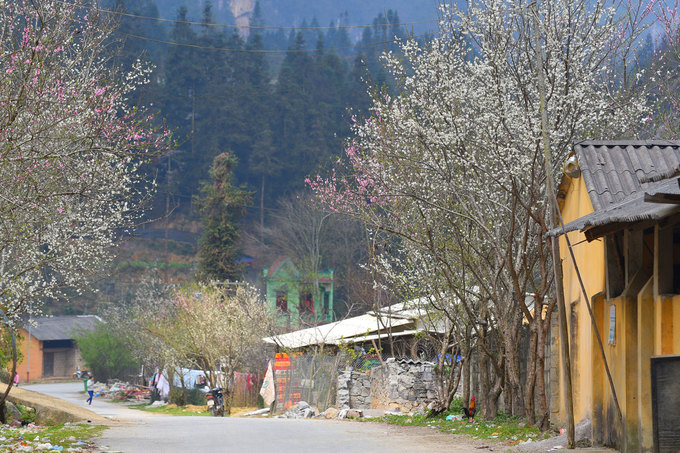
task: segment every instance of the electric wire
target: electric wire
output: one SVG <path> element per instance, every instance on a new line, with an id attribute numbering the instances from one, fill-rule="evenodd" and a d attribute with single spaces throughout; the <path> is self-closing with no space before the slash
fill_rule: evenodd
<path id="1" fill-rule="evenodd" d="M 251 53 L 262 53 L 264 54 L 275 53 L 279 54 L 284 53 L 315 53 L 320 51 L 317 49 L 261 49 L 237 48 L 229 48 L 206 46 L 188 43 L 181 43 L 157 39 L 144 36 L 126 33 L 116 30 L 116 33 L 126 37 L 149 41 L 168 45 L 206 50 L 234 52 Z M 430 32 L 417 35 L 409 36 L 392 40 L 383 41 L 372 43 L 354 45 L 350 46 L 330 47 L 323 50 L 335 51 L 371 47 L 395 43 L 409 39 L 416 39 L 439 34 L 439 32 Z"/>
<path id="2" fill-rule="evenodd" d="M 308 26 L 304 27 L 298 26 L 266 26 L 226 24 L 201 22 L 197 21 L 160 18 L 161 17 L 146 16 L 101 8 L 97 8 L 97 11 L 109 14 L 132 18 L 161 22 L 181 24 L 196 25 L 208 27 L 214 27 L 244 29 L 273 30 L 323 30 L 346 29 L 357 29 L 381 27 L 397 27 L 417 25 L 440 22 L 438 19 L 408 22 L 359 25 L 318 26 Z M 56 0 L 58 3 L 71 4 L 63 0 Z"/>

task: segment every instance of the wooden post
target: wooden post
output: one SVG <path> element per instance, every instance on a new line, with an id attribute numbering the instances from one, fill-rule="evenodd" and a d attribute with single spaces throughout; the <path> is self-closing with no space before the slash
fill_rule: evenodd
<path id="1" fill-rule="evenodd" d="M 573 407 L 573 393 L 568 329 L 567 324 L 567 316 L 564 298 L 562 268 L 559 253 L 559 243 L 557 238 L 552 238 L 551 245 L 556 293 L 560 322 L 560 342 L 564 371 L 567 420 L 567 437 L 569 449 L 575 449 L 575 433 Z M 552 166 L 547 114 L 545 103 L 545 83 L 543 69 L 543 59 L 540 36 L 539 17 L 537 2 L 533 1 L 531 5 L 534 17 L 534 31 L 536 47 L 536 62 L 537 66 L 544 154 L 546 178 L 547 182 L 547 196 L 552 214 L 548 216 L 549 222 L 550 230 L 557 224 L 558 215 L 558 208 L 555 198 L 555 189 L 552 174 L 553 170 Z"/>

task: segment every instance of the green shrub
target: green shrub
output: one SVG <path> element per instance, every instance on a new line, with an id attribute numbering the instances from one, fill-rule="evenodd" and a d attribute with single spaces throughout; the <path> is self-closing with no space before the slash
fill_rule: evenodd
<path id="1" fill-rule="evenodd" d="M 206 405 L 206 400 L 205 393 L 198 389 L 186 389 L 186 398 L 187 404 L 194 405 Z"/>
<path id="2" fill-rule="evenodd" d="M 176 387 L 170 390 L 169 397 L 169 401 L 174 404 L 178 406 L 193 405 L 205 405 L 206 403 L 205 393 L 198 389 L 191 389 Z"/>
<path id="3" fill-rule="evenodd" d="M 184 406 L 187 404 L 186 399 L 186 390 L 180 387 L 172 387 L 168 395 L 168 402 L 174 404 L 178 406 Z"/>
<path id="4" fill-rule="evenodd" d="M 11 334 L 9 330 L 5 325 L 0 330 L 0 381 L 5 382 L 9 382 L 11 371 L 13 364 L 12 362 L 13 350 L 11 339 Z M 16 330 L 14 333 L 16 345 L 17 358 L 17 362 L 21 362 L 23 357 L 21 353 L 21 345 L 23 338 Z"/>
<path id="5" fill-rule="evenodd" d="M 452 401 L 449 409 L 451 413 L 456 414 L 461 414 L 464 412 L 462 411 L 463 405 L 463 401 L 462 397 L 454 397 Z"/>
<path id="6" fill-rule="evenodd" d="M 36 413 L 35 409 L 21 405 L 17 404 L 16 406 L 21 414 L 20 422 L 24 423 L 32 423 L 35 421 Z"/>
<path id="7" fill-rule="evenodd" d="M 125 379 L 132 374 L 136 374 L 140 364 L 134 358 L 128 343 L 125 338 L 115 331 L 107 324 L 99 324 L 93 331 L 80 334 L 76 336 L 76 341 L 82 356 L 95 380 L 102 381 L 115 378 Z"/>

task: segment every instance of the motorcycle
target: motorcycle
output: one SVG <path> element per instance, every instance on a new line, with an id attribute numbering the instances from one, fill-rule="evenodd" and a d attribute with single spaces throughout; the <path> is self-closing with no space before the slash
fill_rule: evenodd
<path id="1" fill-rule="evenodd" d="M 215 387 L 207 392 L 206 396 L 207 402 L 209 409 L 213 416 L 224 416 L 225 414 L 224 397 L 222 389 L 218 387 Z"/>
<path id="2" fill-rule="evenodd" d="M 73 375 L 74 379 L 85 379 L 90 378 L 92 377 L 88 370 L 81 370 L 79 369 L 75 371 Z"/>

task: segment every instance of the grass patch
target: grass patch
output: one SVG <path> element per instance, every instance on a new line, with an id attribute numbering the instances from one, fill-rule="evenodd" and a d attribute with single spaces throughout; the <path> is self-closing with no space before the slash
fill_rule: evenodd
<path id="1" fill-rule="evenodd" d="M 541 440 L 550 436 L 546 433 L 542 433 L 536 426 L 529 426 L 520 418 L 501 415 L 490 421 L 477 420 L 470 423 L 466 420 L 446 420 L 447 413 L 443 413 L 429 419 L 424 415 L 389 415 L 379 418 L 359 419 L 367 421 L 375 421 L 404 426 L 427 426 L 445 433 L 464 434 L 477 439 L 487 439 L 513 443 Z"/>
<path id="2" fill-rule="evenodd" d="M 19 411 L 21 415 L 20 421 L 25 424 L 29 423 L 33 423 L 35 420 L 36 412 L 34 408 L 27 407 L 19 404 L 17 404 L 16 407 Z"/>
<path id="3" fill-rule="evenodd" d="M 135 404 L 127 406 L 131 408 L 154 413 L 178 416 L 211 416 L 211 413 L 207 410 L 207 406 L 197 406 L 193 405 L 179 406 L 173 404 L 169 404 L 162 406 L 151 407 L 145 403 Z"/>
<path id="4" fill-rule="evenodd" d="M 53 447 L 60 447 L 64 450 L 71 448 L 87 448 L 89 445 L 87 441 L 93 437 L 101 434 L 108 426 L 83 424 L 73 424 L 67 423 L 47 427 L 30 425 L 25 427 L 21 427 L 13 428 L 6 425 L 0 427 L 0 449 L 3 451 L 14 451 L 14 448 L 25 447 L 29 446 L 36 447 L 40 444 L 49 444 Z"/>

